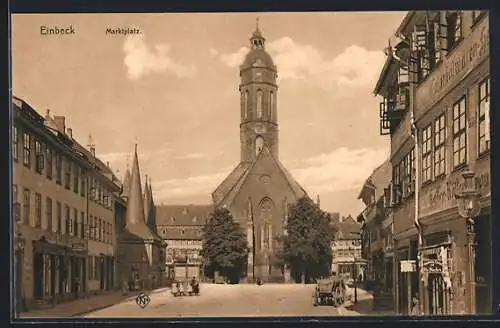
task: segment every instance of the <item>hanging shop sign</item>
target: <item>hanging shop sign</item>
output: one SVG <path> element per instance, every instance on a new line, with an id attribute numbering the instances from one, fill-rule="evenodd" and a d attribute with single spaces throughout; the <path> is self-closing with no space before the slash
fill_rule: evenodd
<path id="1" fill-rule="evenodd" d="M 416 261 L 414 260 L 404 260 L 400 261 L 400 270 L 402 273 L 409 272 L 416 272 Z"/>

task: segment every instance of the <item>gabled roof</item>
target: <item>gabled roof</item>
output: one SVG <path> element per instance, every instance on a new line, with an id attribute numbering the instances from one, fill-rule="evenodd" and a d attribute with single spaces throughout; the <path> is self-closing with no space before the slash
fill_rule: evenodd
<path id="1" fill-rule="evenodd" d="M 202 226 L 200 226 L 196 228 L 198 229 L 187 229 L 183 230 L 181 229 L 177 229 L 167 228 L 166 233 L 167 234 L 162 234 L 163 238 L 169 240 L 167 239 L 174 240 L 201 240 L 202 238 L 202 231 L 201 233 Z"/>
<path id="2" fill-rule="evenodd" d="M 375 198 L 377 202 L 384 194 L 384 190 L 389 184 L 391 180 L 392 176 L 392 170 L 391 165 L 389 160 L 387 160 L 379 166 L 373 170 L 372 174 L 368 177 L 363 186 L 358 196 L 359 200 L 362 196 L 363 192 L 366 188 L 370 188 L 375 190 Z"/>
<path id="3" fill-rule="evenodd" d="M 337 225 L 338 229 L 337 234 L 337 238 L 340 239 L 348 240 L 353 239 L 359 239 L 360 237 L 361 225 L 356 223 L 354 220 L 351 222 L 342 222 Z"/>
<path id="4" fill-rule="evenodd" d="M 213 210 L 215 206 L 211 205 L 164 205 L 156 206 L 156 227 L 169 226 L 193 226 L 204 225 L 210 214 Z"/>
<path id="5" fill-rule="evenodd" d="M 219 204 L 223 199 L 237 183 L 247 171 L 251 164 L 247 162 L 240 162 L 233 170 L 221 183 L 215 190 L 212 194 L 212 197 L 215 204 Z"/>
<path id="6" fill-rule="evenodd" d="M 228 206 L 231 204 L 243 185 L 257 163 L 265 156 L 271 158 L 285 178 L 297 199 L 308 194 L 306 192 L 277 159 L 272 155 L 268 147 L 264 145 L 262 150 L 258 155 L 256 159 L 240 177 L 229 191 L 217 204 L 223 203 Z"/>

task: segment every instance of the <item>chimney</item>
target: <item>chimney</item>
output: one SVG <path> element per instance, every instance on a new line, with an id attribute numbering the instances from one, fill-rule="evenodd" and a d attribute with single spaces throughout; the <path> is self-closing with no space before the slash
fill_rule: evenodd
<path id="1" fill-rule="evenodd" d="M 54 116 L 54 120 L 57 130 L 61 133 L 65 134 L 66 132 L 65 121 L 65 117 L 63 116 Z"/>
<path id="2" fill-rule="evenodd" d="M 72 128 L 67 128 L 67 134 L 72 140 Z"/>
<path id="3" fill-rule="evenodd" d="M 51 118 L 50 113 L 50 109 L 46 109 L 46 113 L 45 120 L 50 120 Z"/>
<path id="4" fill-rule="evenodd" d="M 87 145 L 91 154 L 95 157 L 95 145 L 93 143 L 92 137 L 90 134 L 89 137 L 88 145 Z"/>

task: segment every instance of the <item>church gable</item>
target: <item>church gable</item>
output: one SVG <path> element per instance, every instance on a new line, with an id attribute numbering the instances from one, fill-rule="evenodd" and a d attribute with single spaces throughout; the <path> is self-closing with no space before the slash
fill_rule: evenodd
<path id="1" fill-rule="evenodd" d="M 286 198 L 292 202 L 305 195 L 304 189 L 298 190 L 291 186 L 297 183 L 291 180 L 291 176 L 287 175 L 283 170 L 282 165 L 272 156 L 267 147 L 264 147 L 259 156 L 252 166 L 245 174 L 228 196 L 224 199 L 223 204 L 231 208 L 244 206 L 250 197 L 255 206 L 266 196 L 273 200 L 275 206 L 279 207 L 282 201 Z"/>

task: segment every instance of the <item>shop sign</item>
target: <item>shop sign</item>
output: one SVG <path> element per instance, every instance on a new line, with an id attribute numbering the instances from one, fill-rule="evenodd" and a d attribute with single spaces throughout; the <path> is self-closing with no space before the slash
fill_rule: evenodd
<path id="1" fill-rule="evenodd" d="M 427 111 L 432 105 L 446 94 L 457 84 L 466 77 L 469 72 L 481 63 L 483 59 L 489 56 L 489 23 L 488 19 L 483 19 L 463 41 L 445 58 L 441 64 L 417 89 L 415 99 L 417 114 L 417 119 Z"/>
<path id="2" fill-rule="evenodd" d="M 404 273 L 405 272 L 416 272 L 416 261 L 414 260 L 404 260 L 400 261 L 400 271 Z"/>
<path id="3" fill-rule="evenodd" d="M 459 171 L 448 176 L 443 180 L 422 189 L 420 193 L 420 214 L 422 218 L 447 209 L 457 207 L 457 202 L 455 195 L 464 189 L 464 180 Z M 484 165 L 486 168 L 476 173 L 476 183 L 481 194 L 484 195 L 490 192 L 490 170 L 489 166 Z"/>
<path id="4" fill-rule="evenodd" d="M 75 251 L 83 251 L 85 250 L 85 246 L 84 243 L 73 243 L 72 246 L 72 250 Z"/>
<path id="5" fill-rule="evenodd" d="M 423 262 L 423 267 L 422 272 L 425 273 L 442 273 L 442 262 L 439 260 L 428 260 Z"/>

